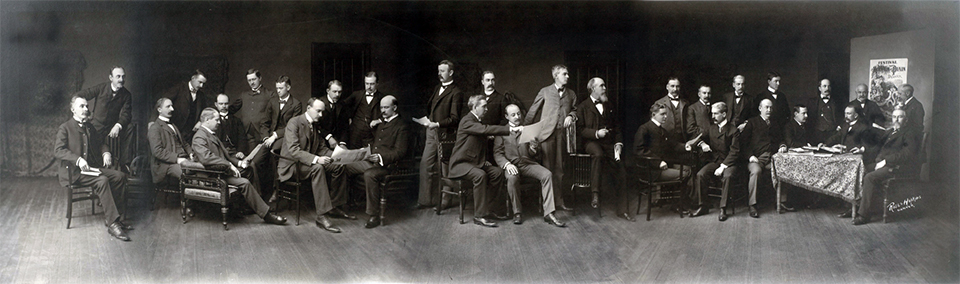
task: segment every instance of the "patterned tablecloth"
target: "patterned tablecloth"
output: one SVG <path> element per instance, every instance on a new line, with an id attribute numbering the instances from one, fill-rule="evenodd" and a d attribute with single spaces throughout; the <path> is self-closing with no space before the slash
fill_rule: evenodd
<path id="1" fill-rule="evenodd" d="M 826 157 L 807 154 L 778 153 L 773 156 L 771 175 L 773 179 L 789 183 L 802 188 L 840 198 L 848 202 L 854 203 L 860 199 L 860 194 L 864 168 L 861 154 L 843 154 Z"/>

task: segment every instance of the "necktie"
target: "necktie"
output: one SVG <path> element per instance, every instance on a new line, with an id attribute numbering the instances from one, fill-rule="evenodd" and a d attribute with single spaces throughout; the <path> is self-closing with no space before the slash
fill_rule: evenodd
<path id="1" fill-rule="evenodd" d="M 678 96 L 677 98 L 673 97 L 669 97 L 670 100 L 673 101 L 679 101 L 679 100 Z"/>
<path id="2" fill-rule="evenodd" d="M 560 87 L 559 89 L 558 87 L 558 94 L 562 95 L 565 90 L 565 88 L 564 87 Z"/>

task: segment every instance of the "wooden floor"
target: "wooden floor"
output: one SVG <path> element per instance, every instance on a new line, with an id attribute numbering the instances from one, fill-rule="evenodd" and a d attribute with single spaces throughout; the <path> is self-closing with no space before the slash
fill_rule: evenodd
<path id="1" fill-rule="evenodd" d="M 576 216 L 562 213 L 570 227 L 561 229 L 546 225 L 540 217 L 528 213 L 522 226 L 502 221 L 499 228 L 486 228 L 471 224 L 459 225 L 453 212 L 438 216 L 427 210 L 409 210 L 410 199 L 399 198 L 401 204 L 388 207 L 389 224 L 372 230 L 363 228 L 363 221 L 336 220 L 345 233 L 330 234 L 313 225 L 313 213 L 306 213 L 301 225 L 269 226 L 253 215 L 231 220 L 229 231 L 222 231 L 217 208 L 201 205 L 195 218 L 183 225 L 172 198 L 157 210 L 139 209 L 129 219 L 136 229 L 130 233 L 133 242 L 114 241 L 106 232 L 101 215 L 89 216 L 89 202 L 79 206 L 71 229 L 65 229 L 65 193 L 54 178 L 4 178 L 0 198 L 0 283 L 226 283 L 301 282 L 514 283 L 518 282 L 559 283 L 611 282 L 616 283 L 659 282 L 701 283 L 706 282 L 743 283 L 851 283 L 959 282 L 958 213 L 947 210 L 927 210 L 923 217 L 884 224 L 879 222 L 854 227 L 848 219 L 836 219 L 837 208 L 809 210 L 779 215 L 769 209 L 761 211 L 761 219 L 749 219 L 743 206 L 727 222 L 717 222 L 716 210 L 703 217 L 682 219 L 664 209 L 655 209 L 652 221 L 628 222 L 613 216 L 612 208 L 607 208 L 599 219 L 595 211 L 584 211 Z M 948 208 L 950 199 L 929 207 Z M 531 208 L 534 196 L 528 196 L 527 208 Z M 292 220 L 292 210 L 281 213 Z"/>

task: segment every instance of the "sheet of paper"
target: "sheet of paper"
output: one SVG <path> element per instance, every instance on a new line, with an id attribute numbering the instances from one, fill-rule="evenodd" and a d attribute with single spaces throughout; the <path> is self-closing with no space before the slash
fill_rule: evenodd
<path id="1" fill-rule="evenodd" d="M 90 168 L 89 170 L 85 171 L 83 171 L 82 169 L 81 174 L 91 176 L 98 176 L 102 173 L 101 172 L 99 169 L 95 168 Z"/>
<path id="2" fill-rule="evenodd" d="M 428 118 L 425 115 L 424 117 L 417 118 L 413 118 L 411 119 L 421 125 L 425 126 L 430 122 Z"/>
<path id="3" fill-rule="evenodd" d="M 363 160 L 367 158 L 370 154 L 369 146 L 359 149 L 352 150 L 344 148 L 338 145 L 334 150 L 331 156 L 333 164 L 346 164 L 355 162 Z"/>
<path id="4" fill-rule="evenodd" d="M 518 139 L 518 144 L 528 143 L 529 142 L 534 141 L 541 131 L 543 123 L 542 121 L 533 124 L 524 126 L 520 136 Z"/>

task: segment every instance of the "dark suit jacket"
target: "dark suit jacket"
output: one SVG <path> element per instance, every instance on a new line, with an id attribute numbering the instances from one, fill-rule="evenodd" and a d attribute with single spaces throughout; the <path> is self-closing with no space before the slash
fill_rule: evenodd
<path id="1" fill-rule="evenodd" d="M 248 132 L 249 142 L 252 150 L 255 144 L 270 136 L 275 126 L 273 121 L 276 119 L 278 112 L 275 112 L 271 99 L 276 96 L 274 92 L 267 90 L 265 86 L 261 86 L 260 93 L 255 93 L 251 90 L 247 90 L 242 93 L 239 98 L 240 105 L 239 116 Z"/>
<path id="2" fill-rule="evenodd" d="M 320 119 L 321 128 L 329 133 L 339 142 L 346 142 L 349 124 L 350 114 L 342 100 L 339 100 L 335 103 L 331 103 L 329 99 L 326 95 L 324 95 L 318 99 L 323 101 L 326 107 Z"/>
<path id="3" fill-rule="evenodd" d="M 902 128 L 897 133 L 893 133 L 892 128 L 883 133 L 882 142 L 879 152 L 874 160 L 878 162 L 886 160 L 886 167 L 896 172 L 908 175 L 915 175 L 919 173 L 922 156 L 920 152 L 921 147 L 921 143 L 920 135 L 916 129 Z"/>
<path id="4" fill-rule="evenodd" d="M 496 136 L 494 140 L 494 159 L 498 167 L 503 168 L 508 162 L 518 167 L 537 164 L 537 158 L 535 154 L 530 152 L 528 147 L 529 143 L 518 144 L 519 133 L 512 133 L 505 136 Z"/>
<path id="5" fill-rule="evenodd" d="M 408 124 L 406 119 L 399 115 L 390 121 L 381 123 L 375 126 L 375 138 L 374 142 L 371 146 L 371 154 L 379 154 L 383 162 L 383 165 L 388 165 L 397 161 L 406 156 L 408 149 Z"/>
<path id="6" fill-rule="evenodd" d="M 511 104 L 516 104 L 523 111 L 523 104 L 511 93 L 501 94 L 499 91 L 495 90 L 491 95 L 487 96 L 487 110 L 481 120 L 482 123 L 488 125 L 506 125 L 508 121 L 505 116 L 505 107 Z M 485 95 L 485 94 L 481 88 L 478 94 Z M 465 102 L 468 98 L 464 98 Z"/>
<path id="7" fill-rule="evenodd" d="M 847 146 L 848 148 L 865 146 L 868 147 L 875 145 L 879 135 L 875 132 L 877 129 L 867 125 L 864 121 L 858 121 L 851 127 L 846 122 L 841 126 L 841 130 L 826 140 L 826 144 L 829 145 L 841 144 Z"/>
<path id="8" fill-rule="evenodd" d="M 131 120 L 131 93 L 124 87 L 120 88 L 114 97 L 110 82 L 105 82 L 80 91 L 75 94 L 88 100 L 88 106 L 91 114 L 90 121 L 100 134 L 105 135 L 114 125 L 118 123 L 126 130 Z"/>
<path id="9" fill-rule="evenodd" d="M 316 156 L 329 156 L 333 153 L 327 146 L 326 140 L 324 142 L 321 131 L 316 128 L 306 119 L 306 115 L 299 115 L 290 119 L 287 123 L 285 130 L 284 142 L 281 151 L 281 156 L 288 157 L 297 160 L 301 163 L 310 166 Z M 278 171 L 281 182 L 290 179 L 293 175 L 294 171 L 292 168 L 294 162 L 284 159 L 279 159 L 278 166 Z"/>
<path id="10" fill-rule="evenodd" d="M 562 128 L 563 122 L 567 116 L 577 117 L 576 106 L 575 107 L 577 97 L 576 93 L 570 88 L 565 88 L 564 95 L 559 98 L 559 93 L 554 84 L 541 88 L 524 119 L 522 124 L 527 125 L 532 124 L 543 120 L 543 114 L 551 114 L 556 116 L 556 127 L 543 127 L 537 137 L 538 141 L 545 141 L 552 136 L 555 131 Z"/>
<path id="11" fill-rule="evenodd" d="M 166 91 L 162 96 L 171 99 L 174 108 L 174 112 L 170 120 L 179 130 L 185 141 L 191 139 L 193 132 L 193 128 L 199 120 L 200 113 L 205 108 L 214 106 L 215 99 L 212 100 L 206 96 L 202 90 L 198 90 L 196 96 L 196 100 L 192 100 L 188 85 L 188 82 L 183 82 Z"/>
<path id="12" fill-rule="evenodd" d="M 863 110 L 864 117 L 865 121 L 871 124 L 876 124 L 882 126 L 884 126 L 886 122 L 886 118 L 883 112 L 878 105 L 874 101 L 868 100 L 861 104 L 860 101 L 855 99 L 847 104 L 849 105 L 860 105 Z"/>
<path id="13" fill-rule="evenodd" d="M 669 135 L 664 128 L 658 126 L 651 120 L 639 127 L 635 135 L 634 146 L 634 151 L 637 156 L 642 157 L 648 157 L 657 159 L 652 166 L 657 168 L 661 160 L 669 161 L 674 160 L 669 156 L 674 156 L 678 153 L 683 152 L 685 147 L 683 142 L 676 140 Z"/>
<path id="14" fill-rule="evenodd" d="M 604 114 L 600 113 L 595 104 L 591 98 L 587 98 L 578 105 L 576 109 L 578 115 L 577 128 L 580 136 L 583 141 L 593 141 L 605 146 L 612 146 L 617 143 L 622 143 L 622 133 L 619 128 L 617 122 L 619 118 L 614 105 L 609 102 L 603 104 Z M 596 132 L 603 127 L 611 131 L 602 139 L 597 139 Z"/>
<path id="15" fill-rule="evenodd" d="M 777 90 L 777 99 L 774 99 L 768 88 L 759 94 L 755 100 L 753 109 L 759 113 L 759 104 L 764 99 L 769 99 L 773 102 L 773 106 L 770 119 L 771 123 L 774 127 L 771 129 L 770 134 L 771 140 L 773 144 L 778 145 L 782 140 L 783 130 L 786 124 L 792 118 L 792 113 L 786 96 L 781 91 Z"/>
<path id="16" fill-rule="evenodd" d="M 252 150 L 248 141 L 248 130 L 236 115 L 229 115 L 225 118 L 221 115 L 221 122 L 216 135 L 232 157 L 238 152 L 241 152 L 245 154 L 249 154 L 249 151 Z M 254 147 L 261 141 L 254 141 Z"/>
<path id="17" fill-rule="evenodd" d="M 461 117 L 461 110 L 463 106 L 462 90 L 455 83 L 451 83 L 444 91 L 443 93 L 438 95 L 440 88 L 442 84 L 438 84 L 428 96 L 428 119 L 441 125 L 438 130 L 440 135 L 439 139 L 448 139 L 453 137 L 457 129 L 456 127 Z"/>
<path id="18" fill-rule="evenodd" d="M 61 186 L 66 186 L 73 183 L 79 178 L 80 170 L 77 164 L 78 159 L 83 157 L 91 167 L 96 167 L 98 168 L 102 166 L 102 153 L 108 152 L 108 147 L 102 141 L 102 137 L 94 134 L 95 130 L 90 122 L 83 123 L 88 130 L 87 139 L 84 139 L 83 132 L 79 122 L 71 118 L 59 126 L 56 136 L 54 155 L 56 159 L 60 160 L 60 165 L 58 169 L 58 175 Z M 85 145 L 87 149 L 86 154 L 83 150 Z"/>
<path id="19" fill-rule="evenodd" d="M 220 169 L 227 169 L 232 165 L 236 165 L 240 161 L 235 157 L 229 155 L 229 154 L 215 134 L 209 132 L 201 126 L 193 137 L 192 147 L 197 161 L 202 164 L 205 168 Z"/>
<path id="20" fill-rule="evenodd" d="M 170 166 L 177 164 L 177 158 L 189 158 L 189 154 L 191 150 L 183 139 L 171 128 L 171 124 L 159 119 L 148 126 L 148 138 L 153 158 L 151 165 L 152 178 L 154 182 L 159 182 L 165 178 L 164 174 Z"/>
<path id="21" fill-rule="evenodd" d="M 686 117 L 686 108 L 689 104 L 685 99 L 680 98 L 676 107 L 674 107 L 668 95 L 666 95 L 658 100 L 654 103 L 660 103 L 667 106 L 667 112 L 666 119 L 662 127 L 673 136 L 672 138 L 679 140 L 686 140 L 686 131 L 684 130 Z"/>
<path id="22" fill-rule="evenodd" d="M 737 151 L 748 161 L 750 156 L 756 157 L 760 160 L 761 164 L 768 164 L 772 154 L 776 149 L 772 149 L 777 145 L 772 141 L 771 132 L 774 126 L 772 122 L 768 125 L 759 115 L 748 120 L 747 124 L 741 132 L 738 138 L 739 143 L 733 145 L 733 147 L 738 147 Z"/>
<path id="23" fill-rule="evenodd" d="M 483 166 L 487 156 L 486 154 L 487 148 L 486 144 L 488 140 L 487 136 L 497 136 L 508 135 L 510 132 L 508 126 L 495 126 L 482 124 L 479 119 L 473 113 L 468 113 L 462 118 L 457 131 L 457 137 L 450 160 L 449 178 L 457 178 L 465 176 L 470 169 L 479 168 Z"/>
<path id="24" fill-rule="evenodd" d="M 303 113 L 303 107 L 300 101 L 296 99 L 291 95 L 288 96 L 288 100 L 282 110 L 280 107 L 279 96 L 275 95 L 270 98 L 270 106 L 272 113 L 276 114 L 276 117 L 272 118 L 270 130 L 276 132 L 279 141 L 284 141 L 285 129 L 286 124 L 290 119 Z M 251 148 L 255 147 L 254 145 L 260 141 L 253 141 Z M 325 100 L 324 104 L 329 108 L 330 105 Z M 325 119 L 326 114 L 324 114 Z"/>
<path id="25" fill-rule="evenodd" d="M 909 128 L 913 128 L 917 129 L 917 133 L 923 133 L 923 118 L 925 114 L 924 109 L 921 103 L 914 97 L 910 101 L 903 106 L 903 110 L 905 111 L 907 120 L 906 121 L 906 125 L 903 127 Z"/>
<path id="26" fill-rule="evenodd" d="M 727 106 L 727 113 L 728 123 L 738 126 L 754 116 L 757 110 L 754 106 L 753 99 L 750 95 L 743 93 L 738 105 L 735 101 L 735 92 L 730 92 L 725 94 L 723 100 Z"/>
<path id="27" fill-rule="evenodd" d="M 699 100 L 698 100 L 687 107 L 686 126 L 686 131 L 687 137 L 691 139 L 702 133 L 706 135 L 704 128 L 711 126 L 711 105 L 705 105 Z"/>
<path id="28" fill-rule="evenodd" d="M 707 156 L 707 162 L 721 163 L 730 166 L 744 162 L 739 153 L 739 147 L 734 147 L 738 142 L 739 132 L 736 125 L 732 124 L 729 119 L 722 129 L 713 123 L 705 129 L 702 139 L 710 146 L 711 150 Z"/>
<path id="29" fill-rule="evenodd" d="M 784 138 L 781 145 L 785 146 L 789 148 L 795 148 L 805 146 L 812 141 L 809 139 L 811 135 L 805 126 L 799 124 L 795 119 L 791 119 L 786 125 L 784 131 Z"/>
<path id="30" fill-rule="evenodd" d="M 380 110 L 380 101 L 387 95 L 379 91 L 375 92 L 371 101 L 368 104 L 365 97 L 365 90 L 354 91 L 348 98 L 342 98 L 344 108 L 347 117 L 351 118 L 351 131 L 370 132 L 372 135 L 372 130 L 369 125 L 371 121 L 382 118 L 382 114 Z"/>
<path id="31" fill-rule="evenodd" d="M 843 108 L 837 102 L 836 98 L 832 97 L 826 104 L 818 95 L 816 99 L 816 109 L 811 109 L 813 113 L 809 117 L 814 123 L 814 129 L 819 132 L 830 131 L 835 131 L 837 127 L 843 120 Z"/>

